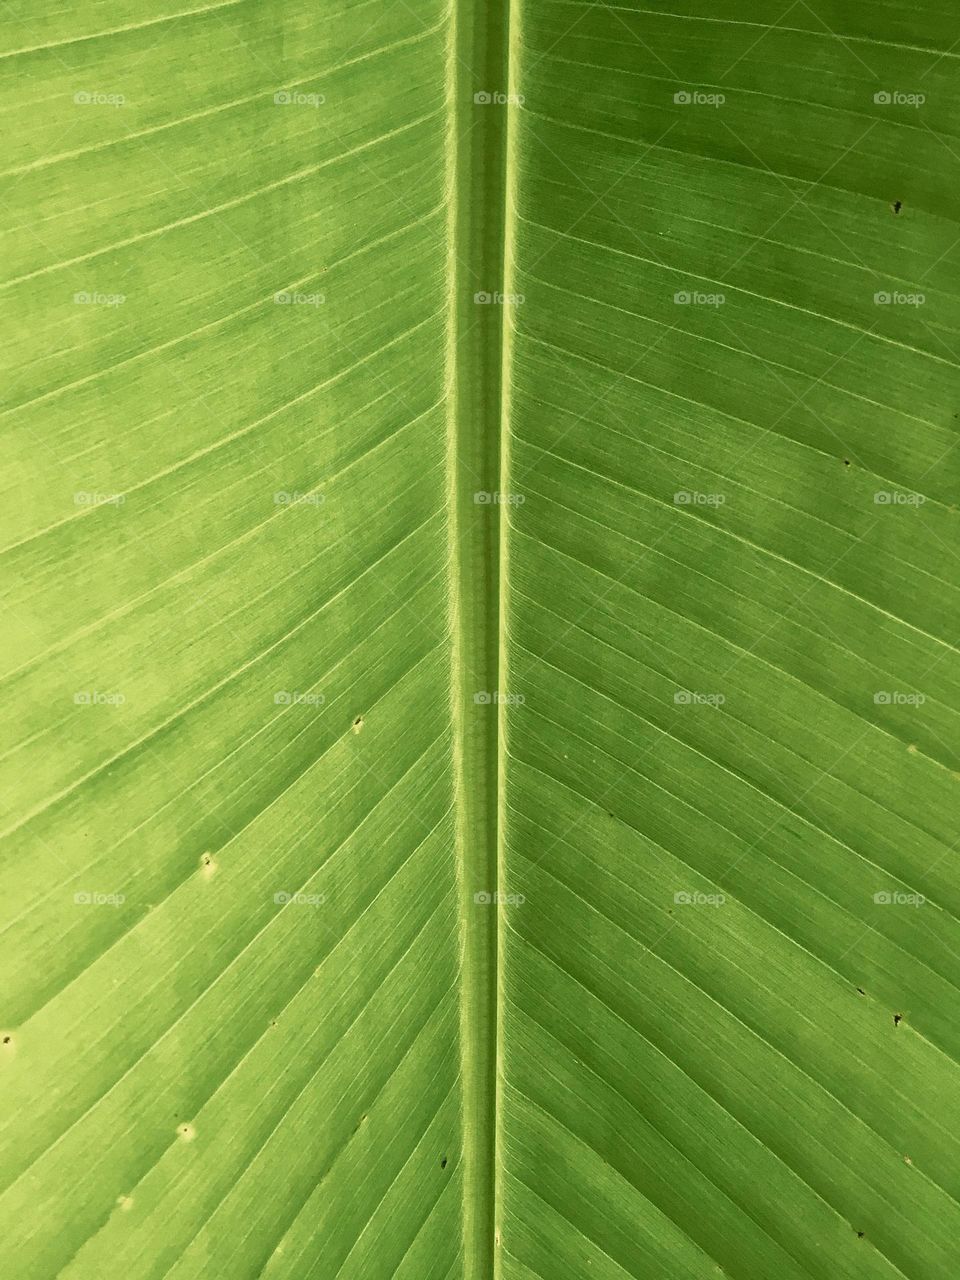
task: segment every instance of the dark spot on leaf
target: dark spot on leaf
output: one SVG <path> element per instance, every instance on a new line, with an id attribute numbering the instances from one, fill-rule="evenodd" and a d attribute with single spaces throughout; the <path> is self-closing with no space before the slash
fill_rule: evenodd
<path id="1" fill-rule="evenodd" d="M 4 1035 L 2 1041 L 3 1045 L 7 1045 L 11 1043 L 12 1037 L 9 1035 Z"/>
<path id="2" fill-rule="evenodd" d="M 893 1016 L 894 1025 L 898 1026 L 902 1020 L 902 1015 L 896 1012 Z"/>
<path id="3" fill-rule="evenodd" d="M 448 1161 L 446 1156 L 443 1156 L 440 1162 L 441 1169 L 445 1169 L 447 1165 Z"/>
<path id="4" fill-rule="evenodd" d="M 850 460 L 846 458 L 845 458 L 841 461 L 843 461 L 843 465 L 849 467 L 851 464 Z"/>
<path id="5" fill-rule="evenodd" d="M 865 1233 L 862 1231 L 858 1230 L 856 1234 L 858 1238 L 864 1238 Z"/>
<path id="6" fill-rule="evenodd" d="M 860 987 L 856 987 L 859 994 L 864 995 L 866 994 L 864 989 Z"/>
<path id="7" fill-rule="evenodd" d="M 354 721 L 352 725 L 352 729 L 354 733 L 359 734 L 363 727 L 364 722 L 362 716 L 358 716 Z"/>
<path id="8" fill-rule="evenodd" d="M 892 210 L 895 215 L 899 215 L 902 210 L 902 202 L 899 200 L 895 200 L 892 204 Z"/>

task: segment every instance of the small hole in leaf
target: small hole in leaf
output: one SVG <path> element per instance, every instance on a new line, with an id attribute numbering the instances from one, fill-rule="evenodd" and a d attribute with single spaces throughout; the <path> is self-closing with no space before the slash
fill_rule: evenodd
<path id="1" fill-rule="evenodd" d="M 902 1015 L 896 1012 L 893 1016 L 894 1025 L 898 1027 L 902 1019 Z"/>
<path id="2" fill-rule="evenodd" d="M 447 1165 L 448 1161 L 446 1156 L 443 1156 L 440 1162 L 441 1169 L 445 1169 Z"/>
<path id="3" fill-rule="evenodd" d="M 902 210 L 902 202 L 899 200 L 895 200 L 891 206 L 892 210 L 895 215 L 899 215 Z"/>

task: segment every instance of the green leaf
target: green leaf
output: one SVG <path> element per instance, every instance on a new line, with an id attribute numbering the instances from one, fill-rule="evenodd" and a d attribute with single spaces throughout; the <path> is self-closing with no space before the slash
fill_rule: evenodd
<path id="1" fill-rule="evenodd" d="M 527 99 L 516 117 L 516 230 L 510 291 L 523 294 L 512 341 L 509 488 L 525 499 L 510 514 L 507 688 L 527 700 L 508 714 L 502 887 L 526 900 L 503 911 L 500 1203 L 505 1276 L 944 1278 L 954 1273 L 958 1227 L 958 1047 L 957 712 L 958 248 L 953 198 L 957 56 L 940 11 L 816 5 L 687 6 L 682 14 L 554 3 L 523 7 L 516 79 Z"/>
<path id="2" fill-rule="evenodd" d="M 0 1050 L 0 1213 L 7 1270 L 18 1279 L 268 1280 L 715 1280 L 953 1280 L 960 1223 L 960 885 L 957 869 L 960 263 L 955 25 L 942 5 L 688 4 L 676 12 L 577 0 L 225 3 L 179 9 L 14 2 L 0 9 L 0 100 L 8 123 L 3 185 L 3 683 Z"/>

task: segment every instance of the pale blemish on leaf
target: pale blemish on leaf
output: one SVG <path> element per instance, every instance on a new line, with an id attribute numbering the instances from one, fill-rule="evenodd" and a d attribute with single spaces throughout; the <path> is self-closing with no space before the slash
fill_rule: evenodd
<path id="1" fill-rule="evenodd" d="M 196 1137 L 196 1128 L 191 1124 L 185 1123 L 177 1127 L 177 1133 L 179 1140 L 185 1143 L 189 1143 L 194 1141 Z"/>
<path id="2" fill-rule="evenodd" d="M 352 730 L 355 734 L 359 734 L 361 732 L 364 725 L 364 721 L 362 716 L 358 716 L 354 721 L 352 725 Z"/>

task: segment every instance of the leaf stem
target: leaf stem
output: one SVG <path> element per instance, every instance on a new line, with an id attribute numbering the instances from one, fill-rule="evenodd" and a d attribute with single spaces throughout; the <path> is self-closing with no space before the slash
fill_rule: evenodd
<path id="1" fill-rule="evenodd" d="M 460 906 L 462 926 L 462 1073 L 464 1136 L 464 1280 L 492 1280 L 495 1268 L 498 891 L 498 724 L 501 657 L 501 466 L 507 146 L 510 0 L 453 0 L 448 75 L 450 94 L 450 285 L 447 365 L 448 387 L 448 482 L 453 652 L 453 708 Z"/>

